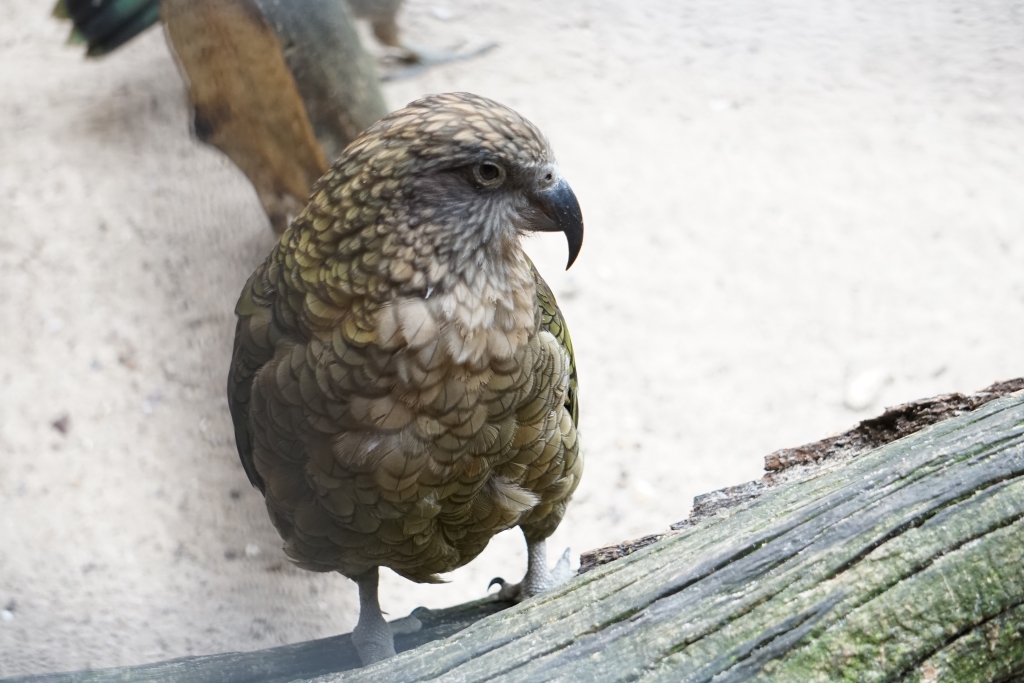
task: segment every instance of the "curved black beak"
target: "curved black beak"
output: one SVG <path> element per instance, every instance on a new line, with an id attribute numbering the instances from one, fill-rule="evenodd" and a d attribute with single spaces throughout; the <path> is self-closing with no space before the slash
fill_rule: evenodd
<path id="1" fill-rule="evenodd" d="M 550 221 L 535 229 L 543 231 L 559 231 L 565 234 L 568 245 L 568 259 L 567 270 L 571 267 L 581 250 L 584 232 L 584 226 L 581 210 L 575 195 L 566 181 L 562 179 L 554 186 L 537 194 L 536 199 L 540 209 Z"/>

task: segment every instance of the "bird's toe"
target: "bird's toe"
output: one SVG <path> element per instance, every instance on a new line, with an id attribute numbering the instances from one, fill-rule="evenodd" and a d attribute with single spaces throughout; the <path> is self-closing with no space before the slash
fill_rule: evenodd
<path id="1" fill-rule="evenodd" d="M 384 627 L 371 630 L 361 630 L 357 627 L 352 634 L 352 641 L 364 667 L 376 662 L 396 655 L 394 646 L 393 635 L 385 623 Z"/>
<path id="2" fill-rule="evenodd" d="M 499 590 L 496 594 L 499 600 L 518 603 L 523 599 L 522 590 L 522 583 L 511 584 L 500 577 L 496 577 L 488 584 L 488 589 L 495 585 L 500 586 Z"/>
<path id="3" fill-rule="evenodd" d="M 554 587 L 569 580 L 575 574 L 572 570 L 570 562 L 571 550 L 567 547 L 562 554 L 551 572 L 552 578 L 554 582 L 551 587 Z"/>

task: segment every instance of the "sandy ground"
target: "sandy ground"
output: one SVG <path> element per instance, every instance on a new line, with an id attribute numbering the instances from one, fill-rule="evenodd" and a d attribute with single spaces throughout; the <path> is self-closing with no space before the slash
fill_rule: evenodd
<path id="1" fill-rule="evenodd" d="M 1024 2 L 882 2 L 787 0 L 648 0 L 644 2 L 410 1 L 402 21 L 411 40 L 435 46 L 497 39 L 502 47 L 482 59 L 440 68 L 385 88 L 392 107 L 428 92 L 469 89 L 519 108 L 548 134 L 584 209 L 588 236 L 577 266 L 564 275 L 564 241 L 549 235 L 529 244 L 570 322 L 580 364 L 586 472 L 574 504 L 551 545 L 579 551 L 657 530 L 686 516 L 693 495 L 758 477 L 764 454 L 824 436 L 890 404 L 1024 374 Z M 263 648 L 347 631 L 356 617 L 355 587 L 343 577 L 306 574 L 287 565 L 261 503 L 237 461 L 223 392 L 234 324 L 232 305 L 248 274 L 270 249 L 273 238 L 252 189 L 225 157 L 192 141 L 182 85 L 160 32 L 154 30 L 107 59 L 91 62 L 63 44 L 67 28 L 48 18 L 48 2 L 8 0 L 0 30 L 0 676 L 141 663 L 179 656 Z M 445 586 L 416 586 L 389 574 L 382 585 L 383 608 L 398 617 L 417 605 L 443 606 L 480 596 L 493 575 L 517 579 L 526 558 L 519 535 L 507 532 Z M 66 434 L 52 424 L 66 414 Z"/>

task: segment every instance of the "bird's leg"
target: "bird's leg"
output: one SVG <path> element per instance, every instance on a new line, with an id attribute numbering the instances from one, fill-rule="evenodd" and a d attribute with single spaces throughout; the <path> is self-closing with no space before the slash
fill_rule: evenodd
<path id="1" fill-rule="evenodd" d="M 497 584 L 502 587 L 498 593 L 499 599 L 518 602 L 543 593 L 570 579 L 572 574 L 570 567 L 570 552 L 568 547 L 564 552 L 556 564 L 553 570 L 548 568 L 546 556 L 546 540 L 531 541 L 527 539 L 528 559 L 528 566 L 526 574 L 519 584 L 508 584 L 503 578 L 496 578 L 491 581 L 491 585 Z"/>
<path id="2" fill-rule="evenodd" d="M 486 53 L 497 46 L 493 41 L 470 51 L 459 52 L 457 47 L 450 50 L 437 50 L 409 44 L 401 40 L 395 14 L 376 18 L 372 23 L 373 32 L 381 44 L 394 49 L 397 53 L 394 58 L 403 68 L 396 68 L 385 74 L 384 80 L 393 80 L 415 76 L 425 68 L 451 62 L 471 59 Z"/>
<path id="3" fill-rule="evenodd" d="M 351 578 L 357 583 L 359 591 L 360 610 L 357 624 L 352 633 L 352 641 L 364 666 L 395 655 L 394 640 L 390 625 L 384 620 L 378 600 L 378 587 L 379 577 L 378 568 L 375 567 L 359 575 Z"/>

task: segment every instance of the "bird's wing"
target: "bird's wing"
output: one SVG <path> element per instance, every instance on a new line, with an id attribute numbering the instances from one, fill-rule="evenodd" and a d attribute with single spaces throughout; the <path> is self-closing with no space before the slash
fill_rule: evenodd
<path id="1" fill-rule="evenodd" d="M 575 426 L 579 425 L 578 383 L 577 372 L 574 353 L 568 328 L 551 290 L 531 261 L 531 269 L 535 280 L 537 295 L 537 306 L 541 314 L 541 329 L 546 330 L 554 336 L 568 356 L 570 369 L 569 386 L 566 401 L 566 408 Z"/>
<path id="2" fill-rule="evenodd" d="M 235 309 L 238 318 L 227 388 L 228 401 L 235 431 L 236 445 L 242 465 L 252 485 L 265 493 L 265 484 L 256 470 L 253 459 L 253 446 L 249 420 L 252 384 L 258 371 L 274 356 L 274 339 L 279 335 L 273 320 L 272 310 L 276 290 L 268 277 L 270 259 L 256 270 L 246 283 Z"/>

